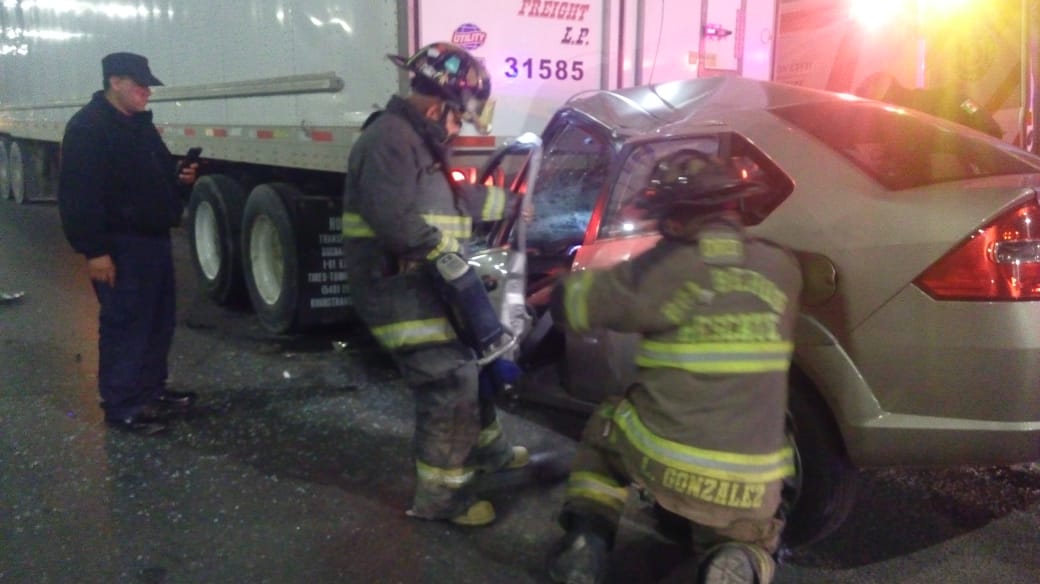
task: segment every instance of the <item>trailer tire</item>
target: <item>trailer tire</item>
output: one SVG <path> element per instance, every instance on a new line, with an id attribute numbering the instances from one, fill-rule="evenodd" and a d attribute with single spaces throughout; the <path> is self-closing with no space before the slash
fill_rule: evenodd
<path id="1" fill-rule="evenodd" d="M 13 198 L 20 204 L 43 200 L 56 200 L 58 166 L 56 146 L 42 142 L 26 141 L 13 141 L 8 152 L 9 162 L 9 173 Z"/>
<path id="2" fill-rule="evenodd" d="M 38 186 L 33 168 L 32 154 L 26 143 L 21 141 L 13 141 L 9 153 L 9 174 L 11 186 L 11 195 L 17 204 L 25 204 L 31 201 L 38 190 Z"/>
<path id="3" fill-rule="evenodd" d="M 10 142 L 6 139 L 0 137 L 0 199 L 8 199 L 12 198 L 10 173 L 9 154 Z"/>
<path id="4" fill-rule="evenodd" d="M 215 174 L 200 177 L 193 188 L 189 202 L 187 231 L 196 275 L 206 296 L 220 305 L 232 305 L 244 302 L 246 295 L 242 261 L 241 226 L 245 202 L 245 193 L 237 181 L 225 175 Z"/>
<path id="5" fill-rule="evenodd" d="M 256 186 L 249 195 L 244 210 L 242 225 L 242 255 L 246 288 L 252 305 L 259 319 L 266 329 L 277 334 L 291 332 L 297 326 L 297 305 L 300 292 L 298 284 L 298 258 L 296 236 L 289 203 L 300 195 L 295 187 L 282 183 L 268 183 Z"/>
<path id="6" fill-rule="evenodd" d="M 826 403 L 803 377 L 795 374 L 792 378 L 788 422 L 789 435 L 793 437 L 796 457 L 796 476 L 786 482 L 784 490 L 784 514 L 788 517 L 783 536 L 784 544 L 792 549 L 809 545 L 822 539 L 832 533 L 845 521 L 856 500 L 859 480 L 858 472 L 849 461 L 837 426 Z"/>

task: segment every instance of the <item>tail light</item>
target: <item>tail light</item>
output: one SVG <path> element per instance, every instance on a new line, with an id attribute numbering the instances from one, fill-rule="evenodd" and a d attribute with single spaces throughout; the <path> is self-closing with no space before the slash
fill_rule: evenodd
<path id="1" fill-rule="evenodd" d="M 457 183 L 465 183 L 476 184 L 478 176 L 478 169 L 474 167 L 451 168 L 450 175 L 453 181 Z M 485 179 L 484 185 L 489 186 L 504 186 L 504 172 L 499 168 L 490 176 Z"/>
<path id="2" fill-rule="evenodd" d="M 915 284 L 933 298 L 941 300 L 997 301 L 1040 300 L 1040 206 L 1035 198 L 1006 213 L 973 234 L 929 268 L 915 280 Z"/>

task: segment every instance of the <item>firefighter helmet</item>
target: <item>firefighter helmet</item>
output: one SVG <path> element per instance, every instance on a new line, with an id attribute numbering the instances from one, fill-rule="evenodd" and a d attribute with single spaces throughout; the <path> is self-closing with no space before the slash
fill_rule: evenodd
<path id="1" fill-rule="evenodd" d="M 639 204 L 654 218 L 664 218 L 680 210 L 686 215 L 699 215 L 708 214 L 731 208 L 744 197 L 754 191 L 755 183 L 744 179 L 734 168 L 715 157 L 693 149 L 684 149 L 664 157 L 655 164 Z"/>
<path id="2" fill-rule="evenodd" d="M 391 61 L 400 68 L 413 74 L 412 87 L 420 93 L 435 95 L 445 100 L 448 105 L 459 113 L 463 121 L 471 123 L 482 135 L 489 133 L 494 103 L 490 101 L 491 85 L 490 76 L 482 63 L 463 48 L 446 42 L 438 42 L 427 45 L 407 59 L 397 55 L 388 55 Z"/>

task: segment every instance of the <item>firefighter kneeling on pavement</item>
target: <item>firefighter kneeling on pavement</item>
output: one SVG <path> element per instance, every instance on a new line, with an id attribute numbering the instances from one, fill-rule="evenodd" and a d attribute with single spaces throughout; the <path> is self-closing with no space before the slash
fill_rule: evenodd
<path id="1" fill-rule="evenodd" d="M 468 309 L 466 301 L 452 305 L 445 299 L 445 268 L 456 281 L 478 279 L 466 262 L 462 242 L 471 236 L 472 221 L 501 219 L 507 199 L 504 189 L 490 186 L 454 184 L 447 173 L 448 144 L 467 121 L 486 134 L 491 113 L 490 80 L 482 64 L 463 49 L 445 42 L 425 46 L 409 59 L 390 55 L 391 61 L 411 74 L 411 91 L 405 96 L 392 96 L 385 109 L 370 116 L 350 154 L 344 192 L 343 234 L 345 263 L 356 312 L 383 348 L 390 352 L 415 398 L 414 454 L 417 480 L 410 516 L 470 526 L 487 525 L 496 518 L 491 503 L 476 498 L 471 488 L 478 473 L 523 467 L 531 460 L 525 447 L 510 445 L 504 437 L 491 396 L 478 395 L 478 363 L 474 348 L 456 331 L 454 317 Z"/>
<path id="2" fill-rule="evenodd" d="M 793 453 L 784 435 L 793 332 L 803 278 L 797 260 L 787 249 L 745 233 L 740 212 L 742 202 L 761 191 L 719 160 L 694 150 L 682 150 L 656 162 L 639 203 L 658 223 L 662 238 L 652 250 L 610 269 L 583 271 L 569 275 L 554 289 L 551 309 L 555 321 L 577 332 L 598 328 L 642 335 L 636 356 L 637 378 L 623 396 L 606 400 L 587 422 L 569 477 L 560 522 L 566 533 L 550 556 L 549 574 L 556 583 L 602 583 L 630 484 L 639 487 L 668 512 L 690 521 L 693 550 L 698 556 L 698 582 L 712 584 L 767 584 L 772 581 L 783 520 L 778 517 L 782 480 L 794 474 Z"/>

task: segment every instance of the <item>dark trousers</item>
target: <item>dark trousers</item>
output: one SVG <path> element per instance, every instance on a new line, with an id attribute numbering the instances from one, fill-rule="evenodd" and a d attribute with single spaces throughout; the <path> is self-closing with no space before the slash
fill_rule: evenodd
<path id="1" fill-rule="evenodd" d="M 134 413 L 157 396 L 164 387 L 168 374 L 168 358 L 175 326 L 175 285 L 171 243 L 169 237 L 148 237 L 129 235 L 116 235 L 113 243 L 112 258 L 116 268 L 115 286 L 94 282 L 93 286 L 100 305 L 98 382 L 102 406 L 108 417 L 123 417 Z"/>

